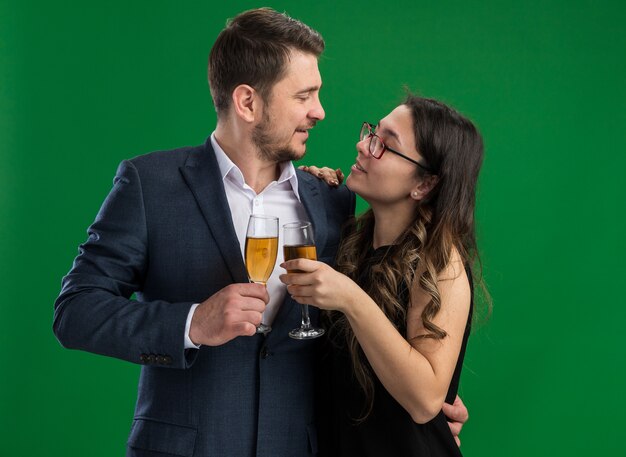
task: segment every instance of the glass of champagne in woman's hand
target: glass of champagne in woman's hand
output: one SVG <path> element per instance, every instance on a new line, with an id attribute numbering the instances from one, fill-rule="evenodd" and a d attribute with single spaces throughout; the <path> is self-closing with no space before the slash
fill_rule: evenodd
<path id="1" fill-rule="evenodd" d="M 248 223 L 245 247 L 245 262 L 250 281 L 256 283 L 266 285 L 267 282 L 274 268 L 277 256 L 278 244 L 278 231 L 279 223 L 278 218 L 272 216 L 258 215 L 251 215 Z M 257 328 L 256 333 L 268 333 L 272 328 L 262 322 Z"/>
<path id="2" fill-rule="evenodd" d="M 310 222 L 296 222 L 283 225 L 284 233 L 284 261 L 304 258 L 313 260 L 317 259 L 312 226 Z M 289 332 L 289 336 L 295 339 L 309 339 L 316 338 L 324 334 L 324 330 L 320 328 L 312 328 L 310 321 L 309 312 L 307 304 L 301 304 L 302 318 L 301 327 L 293 330 Z M 289 273 L 302 273 L 298 270 L 288 270 Z"/>

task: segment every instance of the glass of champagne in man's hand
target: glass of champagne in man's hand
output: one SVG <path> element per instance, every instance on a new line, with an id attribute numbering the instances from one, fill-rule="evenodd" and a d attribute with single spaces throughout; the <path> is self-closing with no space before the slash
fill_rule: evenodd
<path id="1" fill-rule="evenodd" d="M 283 225 L 284 233 L 284 261 L 304 258 L 313 260 L 317 259 L 312 226 L 310 222 L 294 222 Z M 302 304 L 301 307 L 302 316 L 301 327 L 293 330 L 289 332 L 289 336 L 295 339 L 310 339 L 319 337 L 324 334 L 324 330 L 320 328 L 315 328 L 311 326 L 308 307 L 308 304 Z M 299 270 L 288 270 L 289 273 L 299 273 Z"/>
<path id="2" fill-rule="evenodd" d="M 256 283 L 266 285 L 267 282 L 274 268 L 277 256 L 278 244 L 278 231 L 279 223 L 278 218 L 272 216 L 258 215 L 250 215 L 247 231 L 245 247 L 245 263 L 250 281 Z M 272 328 L 262 322 L 257 328 L 256 333 L 268 333 Z"/>

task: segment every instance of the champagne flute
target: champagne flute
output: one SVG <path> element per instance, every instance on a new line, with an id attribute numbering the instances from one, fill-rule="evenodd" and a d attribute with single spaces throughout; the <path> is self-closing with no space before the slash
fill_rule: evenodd
<path id="1" fill-rule="evenodd" d="M 246 267 L 250 281 L 259 284 L 267 285 L 267 282 L 274 268 L 277 256 L 278 246 L 278 218 L 272 216 L 258 215 L 252 214 L 249 219 L 247 230 L 245 246 L 245 261 Z M 265 334 L 271 331 L 271 326 L 261 323 L 257 328 L 256 333 Z"/>
<path id="2" fill-rule="evenodd" d="M 284 233 L 284 261 L 300 258 L 315 260 L 317 259 L 312 226 L 310 222 L 304 222 L 300 221 L 283 225 Z M 307 304 L 301 304 L 301 310 L 302 316 L 300 328 L 296 328 L 289 332 L 290 337 L 296 339 L 311 339 L 319 337 L 325 333 L 324 329 L 311 327 L 308 306 Z M 297 270 L 288 270 L 289 273 L 300 273 L 303 271 Z"/>

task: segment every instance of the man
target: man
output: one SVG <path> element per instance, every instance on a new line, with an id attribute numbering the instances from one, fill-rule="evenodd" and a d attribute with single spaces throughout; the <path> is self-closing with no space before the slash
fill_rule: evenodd
<path id="1" fill-rule="evenodd" d="M 308 174 L 294 170 L 291 160 L 303 158 L 310 129 L 326 115 L 319 101 L 321 79 L 316 61 L 325 46 L 321 36 L 307 25 L 266 8 L 241 13 L 219 34 L 209 58 L 210 87 L 218 118 L 216 129 L 204 145 L 145 155 L 120 164 L 112 190 L 91 227 L 55 304 L 54 331 L 62 345 L 142 364 L 135 415 L 128 443 L 127 456 L 295 456 L 316 455 L 317 445 L 313 406 L 313 341 L 290 340 L 287 332 L 299 325 L 300 309 L 277 280 L 278 270 L 265 287 L 249 283 L 242 255 L 247 220 L 251 213 L 279 216 L 281 223 L 305 219 L 313 222 L 319 260 L 332 263 L 339 240 L 341 223 L 354 212 L 354 196 L 344 188 L 332 188 Z M 254 333 L 261 321 L 273 327 L 266 336 Z"/>

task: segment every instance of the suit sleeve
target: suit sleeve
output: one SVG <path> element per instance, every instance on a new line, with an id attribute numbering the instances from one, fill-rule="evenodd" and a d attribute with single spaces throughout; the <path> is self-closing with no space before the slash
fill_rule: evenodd
<path id="1" fill-rule="evenodd" d="M 94 222 L 88 229 L 88 239 L 80 248 L 71 270 L 63 279 L 61 292 L 55 303 L 53 329 L 59 341 L 64 347 L 83 350 L 136 363 L 182 368 L 192 365 L 197 350 L 184 348 L 184 332 L 186 319 L 192 303 L 171 303 L 160 300 L 145 302 L 130 299 L 134 292 L 140 291 L 148 264 L 147 233 L 144 205 L 140 178 L 132 162 L 124 161 L 118 168 L 112 189 L 102 206 Z"/>

